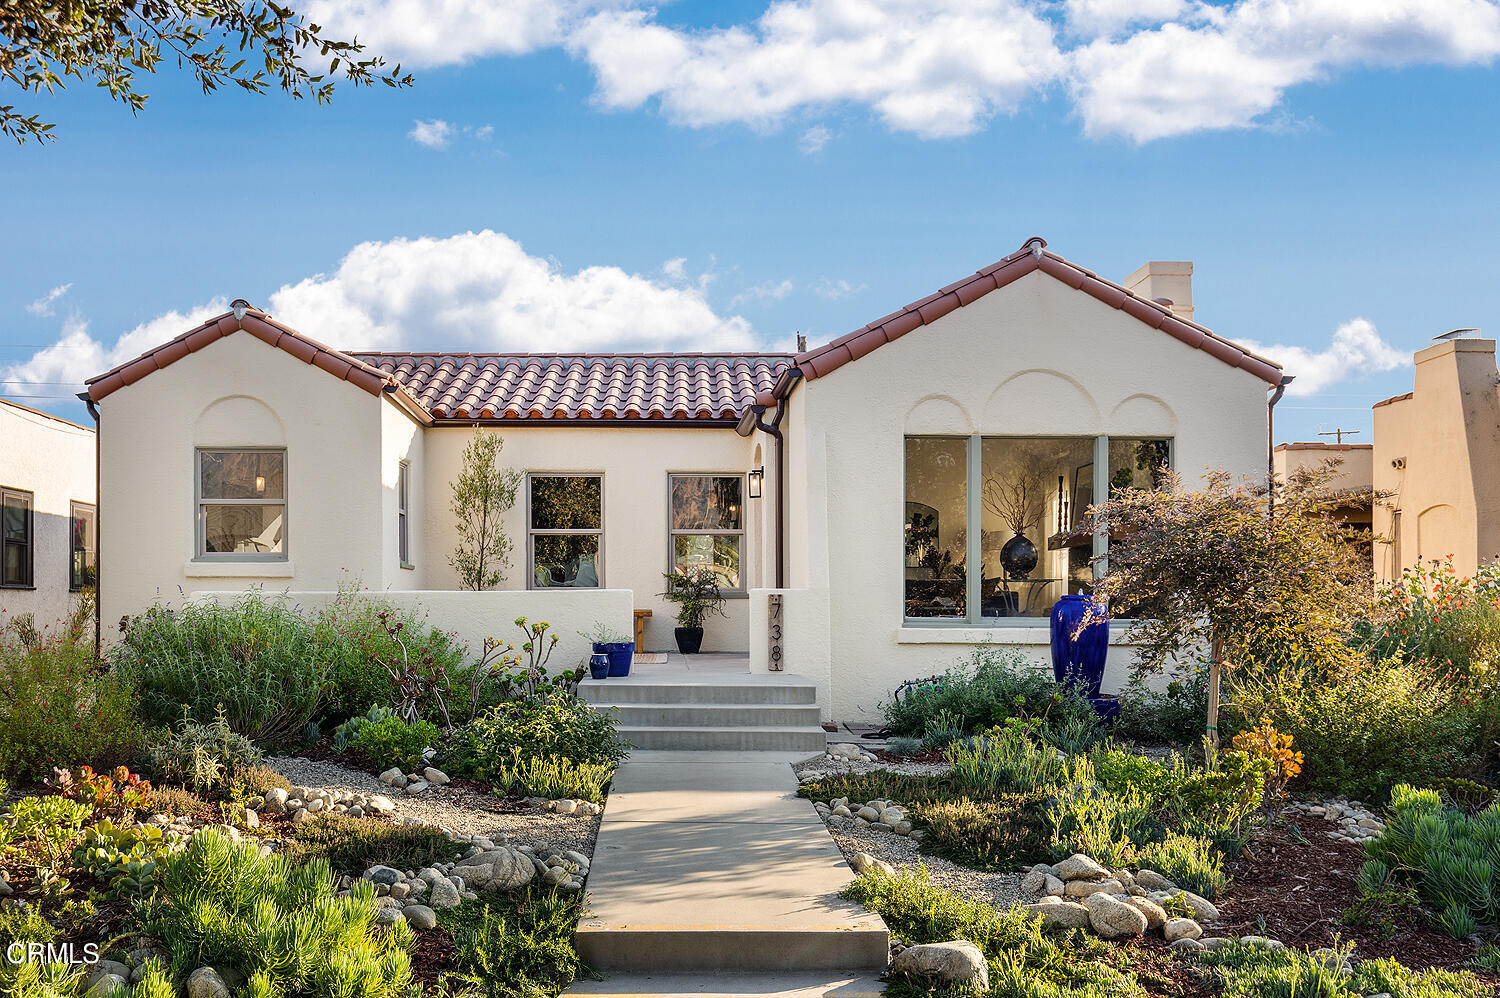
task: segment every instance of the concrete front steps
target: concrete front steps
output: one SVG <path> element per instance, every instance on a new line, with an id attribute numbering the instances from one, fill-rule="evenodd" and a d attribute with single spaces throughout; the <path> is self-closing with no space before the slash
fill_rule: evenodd
<path id="1" fill-rule="evenodd" d="M 666 973 L 613 975 L 601 981 L 579 979 L 565 992 L 564 996 L 589 996 L 593 998 L 882 998 L 885 985 L 875 975 L 805 972 L 748 972 L 744 973 L 702 973 L 696 974 Z"/>
<path id="2" fill-rule="evenodd" d="M 637 676 L 583 681 L 578 694 L 593 705 L 615 710 L 620 737 L 639 750 L 822 752 L 826 747 L 826 734 L 821 727 L 815 685 L 795 675 L 685 673 Z"/>

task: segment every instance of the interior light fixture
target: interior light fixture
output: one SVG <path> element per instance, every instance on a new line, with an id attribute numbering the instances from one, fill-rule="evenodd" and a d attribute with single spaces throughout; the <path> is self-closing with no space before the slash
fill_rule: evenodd
<path id="1" fill-rule="evenodd" d="M 255 481 L 255 488 L 258 493 L 264 493 L 266 489 L 266 480 L 264 476 L 256 476 Z"/>
<path id="2" fill-rule="evenodd" d="M 764 467 L 751 470 L 748 475 L 748 494 L 750 499 L 758 499 L 762 498 L 764 481 Z"/>

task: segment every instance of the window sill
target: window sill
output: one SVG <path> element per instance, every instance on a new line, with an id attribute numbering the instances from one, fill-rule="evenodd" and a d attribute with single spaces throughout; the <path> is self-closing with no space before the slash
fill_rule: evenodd
<path id="1" fill-rule="evenodd" d="M 37 586 L 30 584 L 17 584 L 12 583 L 0 585 L 0 589 L 14 591 L 35 591 Z"/>
<path id="2" fill-rule="evenodd" d="M 897 644 L 966 645 L 986 644 L 997 645 L 1050 645 L 1050 628 L 1045 621 L 1039 620 L 1036 626 L 1023 625 L 989 626 L 974 627 L 961 624 L 952 625 L 902 626 L 896 630 L 895 639 Z M 1134 646 L 1136 642 L 1129 640 L 1124 633 L 1125 629 L 1111 627 L 1109 646 Z"/>
<path id="3" fill-rule="evenodd" d="M 403 570 L 415 570 L 415 566 L 413 563 L 405 562 L 404 561 L 399 563 L 399 568 Z"/>
<path id="4" fill-rule="evenodd" d="M 258 561 L 207 561 L 189 560 L 184 567 L 184 576 L 191 578 L 291 578 L 295 575 L 293 563 L 289 561 L 262 562 Z"/>

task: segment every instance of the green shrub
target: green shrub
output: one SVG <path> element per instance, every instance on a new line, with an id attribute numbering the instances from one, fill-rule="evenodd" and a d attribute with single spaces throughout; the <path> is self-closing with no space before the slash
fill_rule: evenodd
<path id="1" fill-rule="evenodd" d="M 1381 940 L 1388 939 L 1395 935 L 1399 927 L 1420 925 L 1424 922 L 1419 909 L 1420 901 L 1414 890 L 1405 886 L 1367 888 L 1362 881 L 1360 897 L 1339 915 L 1341 924 L 1363 928 L 1375 938 Z"/>
<path id="2" fill-rule="evenodd" d="M 909 812 L 926 830 L 920 846 L 923 851 L 981 870 L 1013 871 L 1018 863 L 1033 863 L 1050 858 L 1045 823 L 1038 818 L 1046 792 L 1034 791 L 1028 794 L 1006 794 L 991 800 L 974 800 L 966 797 L 910 806 Z"/>
<path id="3" fill-rule="evenodd" d="M 210 722 L 201 724 L 184 719 L 176 732 L 147 752 L 147 766 L 157 779 L 185 786 L 196 793 L 211 794 L 228 787 L 237 775 L 259 765 L 263 755 L 246 737 L 231 730 L 222 712 L 217 712 Z"/>
<path id="4" fill-rule="evenodd" d="M 145 729 L 136 715 L 136 694 L 130 682 L 96 662 L 89 647 L 57 635 L 45 635 L 29 645 L 9 629 L 0 629 L 0 775 L 33 780 L 50 774 L 54 767 L 75 769 L 86 764 L 104 770 L 133 762 L 145 743 Z"/>
<path id="5" fill-rule="evenodd" d="M 1120 713 L 1113 727 L 1113 734 L 1119 738 L 1148 743 L 1168 742 L 1188 746 L 1197 746 L 1205 734 L 1208 700 L 1207 670 L 1197 663 L 1168 682 L 1164 690 L 1153 689 L 1138 677 L 1122 691 Z"/>
<path id="6" fill-rule="evenodd" d="M 1101 787 L 1115 795 L 1140 794 L 1145 806 L 1172 827 L 1218 838 L 1227 834 L 1237 837 L 1245 821 L 1260 807 L 1264 790 L 1263 766 L 1243 751 L 1219 752 L 1215 771 L 1191 766 L 1175 752 L 1164 761 L 1152 760 L 1108 745 L 1090 756 L 1094 775 Z"/>
<path id="7" fill-rule="evenodd" d="M 159 602 L 128 622 L 124 640 L 115 652 L 116 666 L 140 688 L 142 714 L 151 725 L 173 724 L 184 716 L 203 725 L 214 719 L 221 708 L 232 730 L 260 742 L 283 743 L 295 740 L 317 713 L 328 676 L 328 664 L 320 658 L 309 624 L 284 600 L 253 590 L 226 602 L 210 599 L 189 602 L 174 610 Z"/>
<path id="8" fill-rule="evenodd" d="M 228 796 L 231 801 L 238 803 L 257 797 L 264 797 L 267 792 L 273 788 L 290 789 L 293 785 L 288 779 L 275 770 L 263 765 L 254 765 L 239 771 L 233 779 Z"/>
<path id="9" fill-rule="evenodd" d="M 1206 898 L 1213 898 L 1228 884 L 1228 876 L 1224 873 L 1222 856 L 1214 849 L 1209 841 L 1196 836 L 1168 833 L 1158 841 L 1148 843 L 1137 851 L 1135 859 L 1138 866 L 1156 871 L 1183 888 Z"/>
<path id="10" fill-rule="evenodd" d="M 1143 794 L 1133 791 L 1118 795 L 1106 792 L 1094 784 L 1080 782 L 1060 789 L 1043 811 L 1053 859 L 1060 859 L 1075 853 L 1083 853 L 1110 867 L 1123 867 L 1133 862 L 1140 846 L 1165 836 L 1166 828 Z"/>
<path id="11" fill-rule="evenodd" d="M 92 816 L 93 809 L 87 804 L 55 796 L 21 798 L 12 805 L 9 822 L 14 840 L 26 840 L 43 865 L 54 872 L 61 873 L 85 822 Z"/>
<path id="12" fill-rule="evenodd" d="M 1194 952 L 1193 960 L 1213 970 L 1221 985 L 1223 998 L 1356 998 L 1382 992 L 1406 998 L 1480 998 L 1491 993 L 1489 988 L 1469 973 L 1429 969 L 1413 972 L 1390 958 L 1361 960 L 1348 974 L 1342 969 L 1347 961 L 1348 948 L 1320 956 L 1294 949 L 1273 950 L 1268 947 L 1236 945 L 1215 950 Z"/>
<path id="13" fill-rule="evenodd" d="M 1094 937 L 1076 934 L 1063 941 L 1041 930 L 1041 921 L 1018 907 L 1002 910 L 952 894 L 927 882 L 925 869 L 916 875 L 893 876 L 872 872 L 858 877 L 843 894 L 883 916 L 893 935 L 917 944 L 963 939 L 974 942 L 989 961 L 992 995 L 1034 998 L 1089 998 L 1140 993 L 1132 976 L 1104 963 L 1109 947 Z"/>
<path id="14" fill-rule="evenodd" d="M 514 764 L 499 771 L 492 778 L 498 790 L 516 795 L 552 799 L 580 799 L 602 804 L 605 798 L 605 788 L 614 773 L 615 766 L 611 763 L 578 763 L 563 757 L 531 757 L 517 760 Z"/>
<path id="15" fill-rule="evenodd" d="M 289 855 L 296 862 L 318 859 L 326 860 L 336 874 L 357 877 L 372 865 L 384 865 L 403 870 L 413 870 L 454 859 L 462 850 L 440 830 L 422 825 L 397 825 L 374 818 L 321 813 L 294 827 Z"/>
<path id="16" fill-rule="evenodd" d="M 950 745 L 944 753 L 958 782 L 965 786 L 996 792 L 1016 792 L 1063 784 L 1077 778 L 1074 761 L 1063 757 L 1051 746 L 1037 743 L 1022 730 L 1014 728 L 996 728 L 984 734 L 968 738 Z M 1078 760 L 1086 767 L 1088 760 Z"/>
<path id="17" fill-rule="evenodd" d="M 1091 707 L 1073 691 L 1060 689 L 1049 673 L 1040 670 L 1017 651 L 981 646 L 935 681 L 912 689 L 906 694 L 882 705 L 887 730 L 890 734 L 921 737 L 928 733 L 930 719 L 943 715 L 951 719 L 951 727 L 962 735 L 998 725 L 1012 717 L 1046 718 L 1049 725 L 1061 725 L 1072 719 L 1090 720 L 1094 717 Z"/>
<path id="18" fill-rule="evenodd" d="M 380 770 L 396 767 L 404 773 L 412 770 L 421 760 L 424 750 L 439 743 L 441 732 L 436 725 L 423 721 L 410 724 L 398 718 L 392 717 L 360 727 L 349 747 L 363 753 L 374 767 Z"/>
<path id="19" fill-rule="evenodd" d="M 174 787 L 156 784 L 147 796 L 146 806 L 149 810 L 166 814 L 170 817 L 193 816 L 208 818 L 216 812 L 214 806 L 191 792 L 178 787 Z"/>
<path id="20" fill-rule="evenodd" d="M 408 950 L 415 944 L 411 928 L 401 921 L 386 929 L 377 929 L 374 885 L 357 881 L 345 898 L 334 897 L 335 881 L 327 859 L 315 859 L 296 867 L 282 854 L 261 855 L 255 842 L 234 843 L 212 830 L 197 833 L 184 851 L 164 857 L 156 867 L 157 893 L 145 912 L 144 931 L 162 942 L 171 954 L 170 975 L 178 981 L 202 964 L 230 969 L 246 976 L 248 995 L 297 994 L 358 995 L 368 998 L 401 995 L 412 978 Z"/>
<path id="21" fill-rule="evenodd" d="M 1396 658 L 1403 662 L 1430 665 L 1465 682 L 1494 682 L 1500 669 L 1500 562 L 1483 563 L 1471 576 L 1460 577 L 1449 558 L 1440 566 L 1419 565 L 1406 570 L 1401 578 L 1379 590 L 1372 620 L 1356 626 L 1356 646 L 1367 650 L 1373 659 Z"/>
<path id="22" fill-rule="evenodd" d="M 1425 666 L 1386 660 L 1359 664 L 1353 668 L 1329 671 L 1297 666 L 1270 669 L 1246 664 L 1232 673 L 1228 698 L 1234 705 L 1226 720 L 1228 726 L 1246 727 L 1268 722 L 1292 739 L 1305 758 L 1299 785 L 1307 789 L 1346 795 L 1369 802 L 1382 802 L 1395 784 L 1430 785 L 1441 777 L 1474 775 L 1482 772 L 1487 753 L 1500 734 L 1500 707 L 1494 687 L 1479 691 L 1442 676 Z"/>
<path id="23" fill-rule="evenodd" d="M 362 728 L 370 724 L 399 716 L 394 708 L 378 705 L 370 708 L 365 714 L 349 718 L 337 726 L 333 738 L 333 749 L 341 753 L 347 750 Z"/>
<path id="24" fill-rule="evenodd" d="M 1409 871 L 1410 884 L 1433 909 L 1441 926 L 1457 939 L 1472 935 L 1479 925 L 1500 922 L 1500 807 L 1490 807 L 1475 815 L 1447 805 L 1436 791 L 1421 790 L 1402 784 L 1392 790 L 1390 812 L 1384 833 L 1365 846 L 1370 858 L 1382 866 L 1367 864 L 1361 875 L 1363 883 L 1374 883 L 1383 871 Z"/>
<path id="25" fill-rule="evenodd" d="M 560 757 L 576 763 L 613 764 L 626 757 L 627 749 L 618 741 L 612 715 L 596 710 L 573 694 L 551 688 L 531 697 L 521 697 L 503 702 L 456 731 L 445 763 L 449 773 L 497 783 L 520 759 Z"/>
<path id="26" fill-rule="evenodd" d="M 440 925 L 453 934 L 455 971 L 445 976 L 448 981 L 469 984 L 479 998 L 536 998 L 557 995 L 588 969 L 583 966 L 571 941 L 583 908 L 581 895 L 531 887 L 513 894 L 481 893 L 480 898 L 440 915 Z"/>

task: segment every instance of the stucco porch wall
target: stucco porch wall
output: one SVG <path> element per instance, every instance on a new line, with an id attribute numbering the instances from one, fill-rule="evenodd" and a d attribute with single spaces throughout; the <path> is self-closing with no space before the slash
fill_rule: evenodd
<path id="1" fill-rule="evenodd" d="M 634 607 L 632 591 L 619 589 L 579 589 L 539 591 L 392 591 L 367 593 L 370 598 L 403 609 L 415 610 L 430 626 L 453 633 L 467 645 L 469 661 L 477 660 L 487 636 L 519 646 L 521 633 L 513 621 L 523 616 L 533 623 L 544 621 L 552 625 L 549 632 L 559 639 L 548 663 L 549 673 L 577 666 L 586 667 L 591 650 L 589 641 L 577 632 L 589 632 L 597 621 L 623 633 L 629 632 Z M 293 591 L 272 593 L 268 588 L 263 594 L 300 606 L 304 612 L 315 612 L 338 596 L 335 591 Z M 191 600 L 210 599 L 231 600 L 243 594 L 243 590 L 231 591 L 200 591 L 189 594 Z"/>
<path id="2" fill-rule="evenodd" d="M 829 594 L 825 589 L 752 589 L 748 599 L 749 633 L 748 640 L 750 673 L 770 674 L 770 635 L 769 598 L 773 593 L 782 595 L 782 673 L 800 675 L 818 686 L 817 700 L 824 720 L 835 719 L 831 712 L 832 683 L 828 624 Z"/>
<path id="3" fill-rule="evenodd" d="M 908 435 L 1171 437 L 1174 465 L 1191 487 L 1211 467 L 1245 477 L 1265 475 L 1267 384 L 1254 374 L 1232 366 L 1038 271 L 797 388 L 789 414 L 788 475 L 792 499 L 788 575 L 789 585 L 827 592 L 832 717 L 842 721 L 875 720 L 881 700 L 904 680 L 943 671 L 980 641 L 1016 647 L 1046 666 L 1048 634 L 1045 620 L 981 628 L 962 626 L 908 627 L 903 620 L 905 567 L 901 540 L 905 505 L 904 439 Z M 1117 690 L 1133 662 L 1132 648 L 1117 641 L 1110 646 L 1106 690 Z"/>

